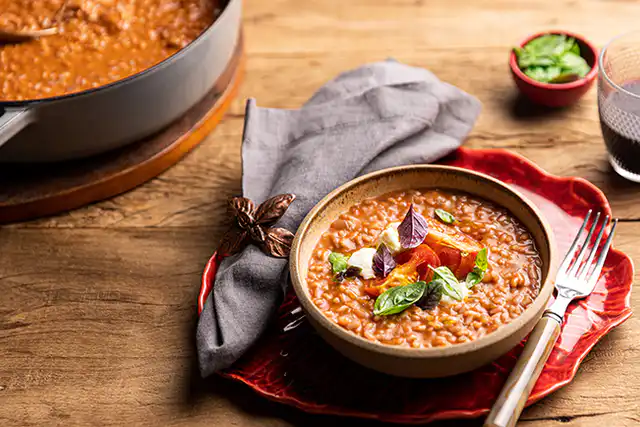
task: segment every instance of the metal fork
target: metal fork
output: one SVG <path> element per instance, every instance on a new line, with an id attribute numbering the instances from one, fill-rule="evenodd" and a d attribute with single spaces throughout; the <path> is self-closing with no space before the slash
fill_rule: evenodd
<path id="1" fill-rule="evenodd" d="M 598 280 L 613 237 L 617 221 L 613 221 L 610 232 L 600 252 L 598 259 L 594 262 L 602 238 L 610 219 L 607 215 L 599 226 L 600 212 L 596 215 L 584 241 L 580 243 L 592 213 L 589 211 L 558 271 L 555 286 L 557 293 L 556 299 L 534 328 L 528 339 L 522 354 L 507 380 L 490 413 L 483 427 L 511 427 L 515 426 L 527 400 L 560 334 L 565 313 L 570 301 L 588 296 L 593 290 Z M 595 231 L 597 236 L 592 244 L 590 244 Z M 583 259 L 588 254 L 586 261 Z"/>

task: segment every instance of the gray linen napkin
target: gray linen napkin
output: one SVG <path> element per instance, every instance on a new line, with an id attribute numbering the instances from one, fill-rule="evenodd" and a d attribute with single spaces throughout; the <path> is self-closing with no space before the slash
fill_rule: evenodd
<path id="1" fill-rule="evenodd" d="M 476 99 L 455 87 L 440 81 L 431 72 L 392 61 L 366 65 L 340 75 L 320 89 L 303 107 L 297 110 L 281 110 L 257 107 L 251 98 L 247 104 L 242 152 L 243 170 L 242 187 L 244 196 L 258 204 L 272 196 L 283 193 L 293 193 L 298 197 L 277 224 L 294 232 L 308 211 L 325 195 L 342 184 L 360 175 L 384 168 L 400 165 L 433 162 L 459 147 L 473 125 L 480 111 L 480 104 Z M 224 260 L 217 273 L 213 291 L 207 299 L 197 327 L 197 346 L 201 375 L 207 376 L 232 364 L 259 338 L 282 301 L 288 282 L 287 260 L 268 257 L 251 244 L 242 252 Z"/>

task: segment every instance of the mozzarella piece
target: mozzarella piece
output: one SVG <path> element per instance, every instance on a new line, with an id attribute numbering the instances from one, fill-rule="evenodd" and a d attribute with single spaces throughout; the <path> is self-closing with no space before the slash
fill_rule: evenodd
<path id="1" fill-rule="evenodd" d="M 386 245 L 392 255 L 395 255 L 403 250 L 400 241 L 398 230 L 399 222 L 395 222 L 389 224 L 381 233 L 378 237 L 377 245 L 384 244 Z"/>
<path id="2" fill-rule="evenodd" d="M 375 273 L 373 269 L 373 258 L 377 250 L 373 248 L 362 248 L 351 255 L 348 261 L 348 267 L 355 267 L 360 269 L 360 276 L 365 279 L 371 279 L 375 277 Z"/>

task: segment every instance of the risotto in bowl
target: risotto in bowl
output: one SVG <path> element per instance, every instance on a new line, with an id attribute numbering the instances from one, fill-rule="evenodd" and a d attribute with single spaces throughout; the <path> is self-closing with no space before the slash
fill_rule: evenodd
<path id="1" fill-rule="evenodd" d="M 344 355 L 365 366 L 389 374 L 411 377 L 440 377 L 469 371 L 490 362 L 514 347 L 530 332 L 541 315 L 552 293 L 555 256 L 552 232 L 536 208 L 520 194 L 489 176 L 454 167 L 420 165 L 394 168 L 370 174 L 347 183 L 324 198 L 307 216 L 298 230 L 292 247 L 290 267 L 294 289 L 311 323 L 325 340 Z"/>

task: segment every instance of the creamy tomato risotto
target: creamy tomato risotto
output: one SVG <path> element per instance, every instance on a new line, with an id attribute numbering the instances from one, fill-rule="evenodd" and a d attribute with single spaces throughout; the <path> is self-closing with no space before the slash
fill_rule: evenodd
<path id="1" fill-rule="evenodd" d="M 58 34 L 24 42 L 0 44 L 0 101 L 14 101 L 52 97 L 81 91 L 105 85 L 125 78 L 151 67 L 172 55 L 195 39 L 213 23 L 219 13 L 220 0 L 0 0 L 0 28 L 9 31 L 25 31 L 53 27 L 59 28 Z"/>
<path id="2" fill-rule="evenodd" d="M 536 299 L 541 281 L 541 259 L 530 234 L 519 221 L 506 210 L 486 201 L 466 194 L 428 189 L 394 192 L 360 202 L 341 215 L 321 237 L 310 260 L 307 282 L 313 303 L 331 320 L 354 334 L 379 343 L 416 348 L 435 347 L 467 342 L 488 334 L 519 316 Z"/>

